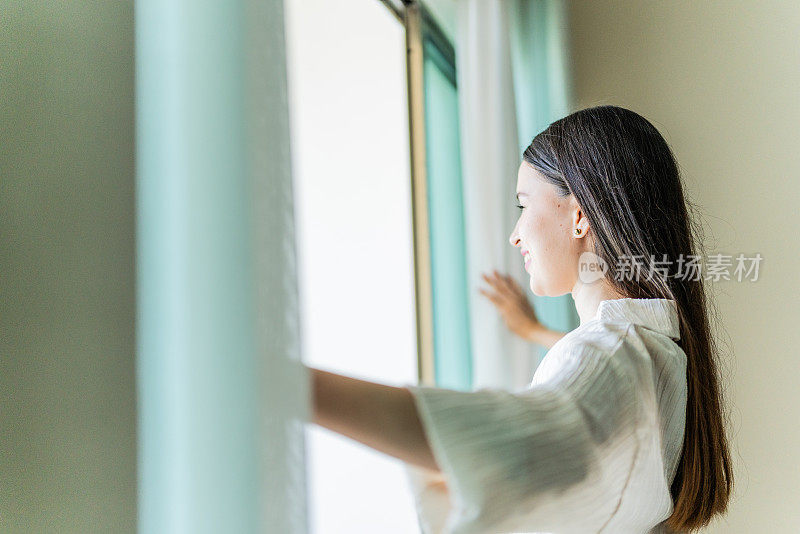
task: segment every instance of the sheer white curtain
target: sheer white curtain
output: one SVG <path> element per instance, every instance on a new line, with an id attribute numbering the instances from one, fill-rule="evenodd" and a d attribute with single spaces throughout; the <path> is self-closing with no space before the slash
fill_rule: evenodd
<path id="1" fill-rule="evenodd" d="M 522 151 L 547 124 L 568 112 L 568 72 L 565 58 L 563 6 L 560 1 L 518 0 L 460 0 L 457 4 L 457 28 L 456 47 L 460 110 L 465 206 L 468 241 L 468 276 L 471 283 L 470 302 L 472 333 L 474 388 L 493 386 L 517 389 L 529 383 L 542 351 L 510 333 L 492 304 L 476 290 L 482 273 L 496 269 L 510 274 L 527 290 L 529 280 L 518 249 L 510 245 L 509 236 L 516 221 L 515 194 L 516 178 Z M 536 300 L 537 309 L 548 326 L 567 330 L 574 326 L 570 312 L 571 296 Z"/>
<path id="2" fill-rule="evenodd" d="M 255 213 L 253 224 L 256 254 L 255 271 L 257 280 L 256 323 L 261 343 L 261 394 L 258 400 L 263 406 L 263 423 L 261 436 L 264 446 L 258 466 L 263 482 L 260 505 L 261 532 L 309 533 L 305 427 L 311 416 L 311 394 L 308 372 L 301 362 L 301 342 L 295 219 L 295 197 L 291 166 L 284 7 L 283 0 L 248 0 L 246 12 L 249 32 L 245 47 L 248 52 L 248 72 L 253 73 L 248 85 L 247 101 L 254 118 L 249 127 L 250 179 L 254 185 Z"/>

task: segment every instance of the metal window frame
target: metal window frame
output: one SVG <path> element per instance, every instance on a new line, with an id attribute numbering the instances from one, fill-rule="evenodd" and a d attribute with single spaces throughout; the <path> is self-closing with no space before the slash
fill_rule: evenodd
<path id="1" fill-rule="evenodd" d="M 429 11 L 422 2 L 415 0 L 380 0 L 405 28 L 408 108 L 410 155 L 415 298 L 418 381 L 425 385 L 435 385 L 434 329 L 431 242 L 427 192 L 427 167 L 425 121 L 424 67 L 424 54 L 426 42 L 431 45 L 432 59 L 456 88 L 455 53 L 454 48 Z"/>

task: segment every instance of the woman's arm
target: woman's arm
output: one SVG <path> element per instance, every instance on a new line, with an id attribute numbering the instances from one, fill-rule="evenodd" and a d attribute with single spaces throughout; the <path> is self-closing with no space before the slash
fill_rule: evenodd
<path id="1" fill-rule="evenodd" d="M 406 462 L 436 471 L 440 471 L 424 432 L 411 392 L 405 388 L 385 385 L 357 379 L 309 367 L 311 375 L 313 398 L 313 422 Z"/>

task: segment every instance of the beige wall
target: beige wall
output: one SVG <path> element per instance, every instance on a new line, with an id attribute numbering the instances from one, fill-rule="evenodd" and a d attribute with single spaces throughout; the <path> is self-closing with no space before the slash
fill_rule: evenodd
<path id="1" fill-rule="evenodd" d="M 800 186 L 800 2 L 709 2 L 572 1 L 569 9 L 575 97 L 578 108 L 601 104 L 618 104 L 644 115 L 664 134 L 679 160 L 690 197 L 703 208 L 707 252 L 761 254 L 763 258 L 758 281 L 713 283 L 721 318 L 722 338 L 730 349 L 731 394 L 736 478 L 735 497 L 727 518 L 707 530 L 720 533 L 800 533 L 800 325 L 800 283 L 796 280 L 800 265 L 796 218 Z"/>
<path id="2" fill-rule="evenodd" d="M 0 251 L 0 426 L 0 533 L 47 533 L 134 532 L 136 527 L 134 205 L 134 81 L 133 2 L 106 1 L 74 2 L 3 1 L 0 7 Z"/>

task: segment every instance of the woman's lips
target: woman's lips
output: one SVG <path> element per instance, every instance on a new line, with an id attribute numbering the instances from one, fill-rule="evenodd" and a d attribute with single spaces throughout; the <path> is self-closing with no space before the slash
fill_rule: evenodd
<path id="1" fill-rule="evenodd" d="M 524 264 L 527 269 L 530 264 L 531 262 L 531 257 L 529 253 L 527 252 L 526 252 L 523 257 L 524 259 Z"/>

